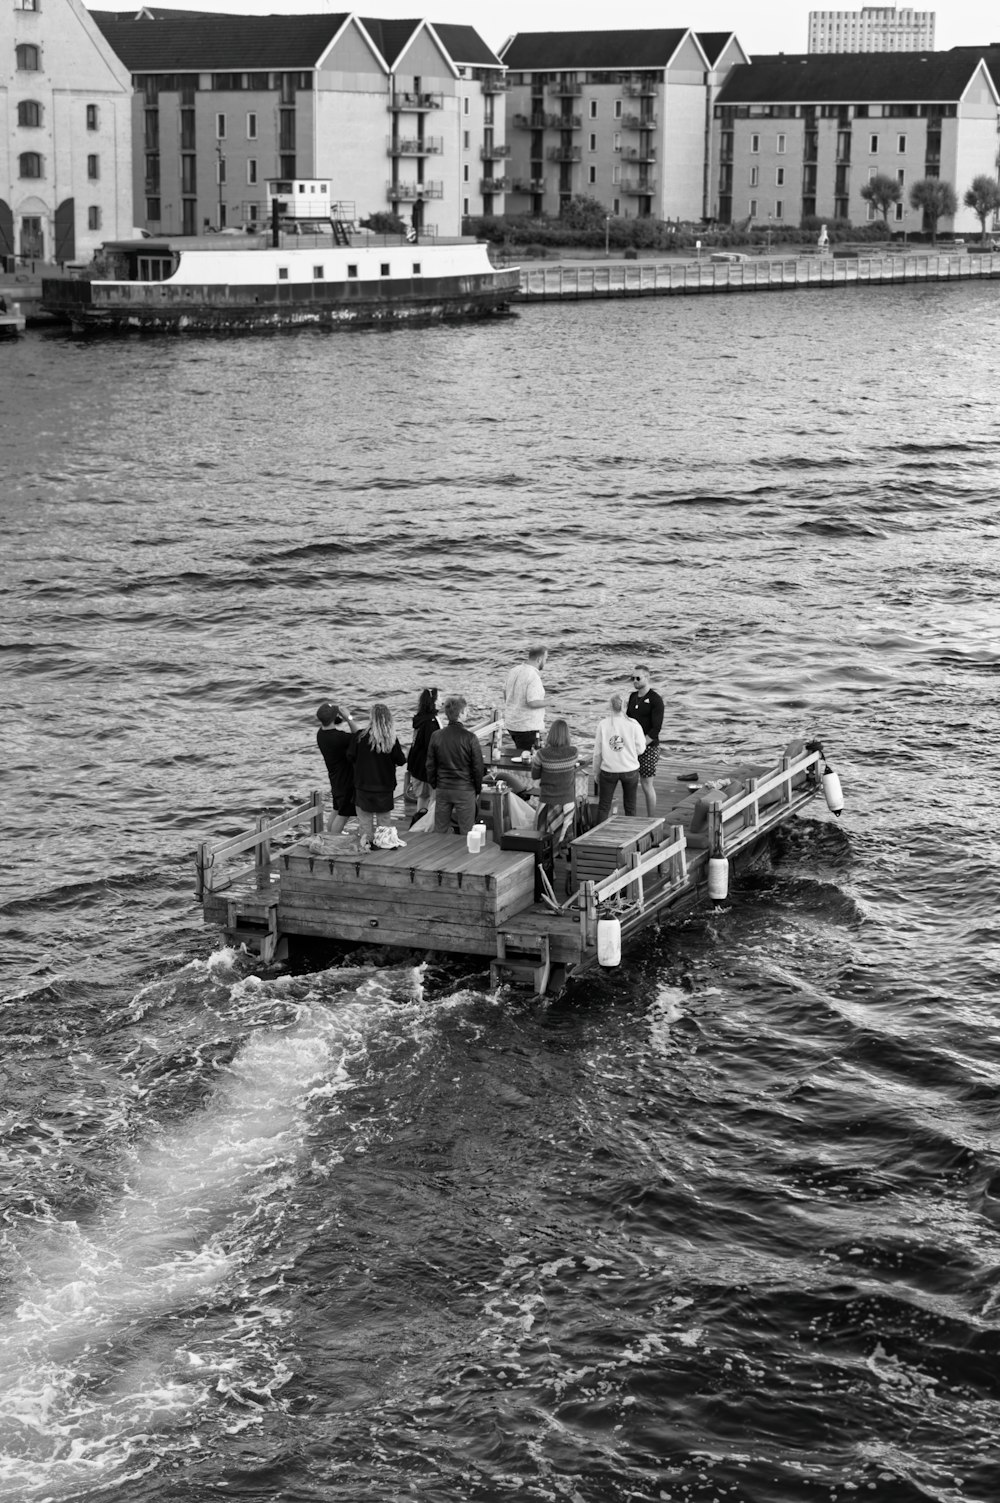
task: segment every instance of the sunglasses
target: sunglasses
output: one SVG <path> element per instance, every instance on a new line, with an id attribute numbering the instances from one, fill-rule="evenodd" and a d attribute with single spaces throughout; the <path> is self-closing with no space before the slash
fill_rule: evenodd
<path id="1" fill-rule="evenodd" d="M 636 683 L 640 683 L 644 680 L 642 675 L 631 675 L 631 682 Z"/>

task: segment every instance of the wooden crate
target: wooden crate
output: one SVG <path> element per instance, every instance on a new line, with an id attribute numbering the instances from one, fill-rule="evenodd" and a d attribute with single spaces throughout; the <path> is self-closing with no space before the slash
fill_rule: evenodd
<path id="1" fill-rule="evenodd" d="M 502 850 L 491 841 L 480 853 L 469 853 L 464 836 L 407 833 L 405 849 L 361 853 L 333 848 L 316 853 L 301 844 L 280 858 L 281 898 L 279 921 L 283 932 L 419 947 L 456 949 L 471 953 L 495 953 L 495 927 L 534 901 L 534 859 L 528 854 Z"/>
<path id="2" fill-rule="evenodd" d="M 615 815 L 573 840 L 570 847 L 572 876 L 575 885 L 587 880 L 597 881 L 609 875 L 618 868 L 627 868 L 632 855 L 637 852 L 642 853 L 661 843 L 665 829 L 665 820 L 661 818 Z"/>

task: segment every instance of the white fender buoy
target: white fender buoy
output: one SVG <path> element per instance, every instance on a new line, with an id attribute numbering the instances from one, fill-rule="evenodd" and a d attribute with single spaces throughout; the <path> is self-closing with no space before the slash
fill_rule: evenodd
<path id="1" fill-rule="evenodd" d="M 621 924 L 617 918 L 603 918 L 598 920 L 597 932 L 599 965 L 607 967 L 617 967 L 621 960 Z"/>
<path id="2" fill-rule="evenodd" d="M 717 855 L 711 857 L 708 864 L 708 893 L 710 898 L 715 901 L 722 901 L 728 896 L 729 876 L 729 862 L 725 856 Z"/>
<path id="3" fill-rule="evenodd" d="M 824 772 L 822 778 L 822 786 L 827 805 L 830 810 L 835 816 L 840 817 L 844 804 L 839 776 L 828 764 L 824 764 Z"/>

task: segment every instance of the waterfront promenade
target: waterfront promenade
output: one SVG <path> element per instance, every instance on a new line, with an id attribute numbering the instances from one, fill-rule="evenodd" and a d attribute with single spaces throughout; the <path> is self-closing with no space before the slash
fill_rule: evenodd
<path id="1" fill-rule="evenodd" d="M 704 255 L 700 260 L 562 262 L 552 265 L 522 267 L 518 302 L 565 301 L 616 298 L 815 289 L 941 281 L 961 281 L 1000 278 L 1000 252 L 978 253 L 943 248 L 933 251 L 862 254 L 840 257 L 807 254 L 762 257 L 743 260 L 715 261 Z"/>

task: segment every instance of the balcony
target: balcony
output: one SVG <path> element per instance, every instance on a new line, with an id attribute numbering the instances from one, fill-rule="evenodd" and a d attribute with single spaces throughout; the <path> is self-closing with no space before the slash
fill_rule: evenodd
<path id="1" fill-rule="evenodd" d="M 518 178 L 513 181 L 511 191 L 516 193 L 533 194 L 544 194 L 547 190 L 547 178 Z"/>
<path id="2" fill-rule="evenodd" d="M 414 183 L 410 182 L 388 182 L 387 187 L 387 197 L 391 201 L 413 202 L 428 199 L 443 199 L 443 182 Z"/>
<path id="3" fill-rule="evenodd" d="M 511 155 L 512 147 L 505 143 L 490 146 L 481 146 L 479 154 L 482 161 L 499 160 L 507 158 Z"/>
<path id="4" fill-rule="evenodd" d="M 408 157 L 417 158 L 435 154 L 440 154 L 443 150 L 443 138 L 430 137 L 422 139 L 401 137 L 394 140 L 390 137 L 387 141 L 387 154 L 392 157 Z"/>
<path id="5" fill-rule="evenodd" d="M 550 114 L 546 116 L 546 122 L 547 128 L 561 130 L 576 130 L 582 128 L 582 115 L 573 113 L 565 114 Z"/>
<path id="6" fill-rule="evenodd" d="M 393 94 L 388 107 L 391 111 L 398 111 L 419 112 L 443 108 L 443 95 L 439 93 L 428 93 L 398 92 Z"/>
<path id="7" fill-rule="evenodd" d="M 624 177 L 619 185 L 620 191 L 624 194 L 632 196 L 646 196 L 657 192 L 657 180 L 652 177 L 638 177 Z"/>
<path id="8" fill-rule="evenodd" d="M 507 177 L 501 177 L 497 178 L 489 177 L 480 180 L 480 192 L 484 194 L 492 194 L 505 193 L 509 191 L 510 181 Z"/>
<path id="9" fill-rule="evenodd" d="M 628 80 L 621 85 L 621 93 L 627 97 L 646 97 L 657 96 L 659 92 L 659 82 L 652 79 Z"/>
<path id="10" fill-rule="evenodd" d="M 640 115 L 632 114 L 625 114 L 618 123 L 623 130 L 632 131 L 650 130 L 656 128 L 659 119 L 654 113 Z"/>
<path id="11" fill-rule="evenodd" d="M 582 161 L 582 149 L 576 145 L 567 147 L 549 147 L 546 153 L 547 160 L 559 163 L 576 163 Z"/>
<path id="12" fill-rule="evenodd" d="M 506 76 L 499 74 L 487 74 L 481 81 L 482 94 L 498 94 L 506 92 L 508 87 Z"/>
<path id="13" fill-rule="evenodd" d="M 530 116 L 518 113 L 511 117 L 515 128 L 530 130 L 540 130 L 545 128 L 548 117 L 544 114 L 535 114 Z"/>
<path id="14" fill-rule="evenodd" d="M 629 162 L 655 161 L 656 157 L 656 149 L 653 145 L 643 148 L 624 148 L 619 154 L 622 161 Z"/>
<path id="15" fill-rule="evenodd" d="M 581 96 L 583 91 L 582 84 L 573 78 L 565 78 L 550 82 L 547 86 L 547 92 L 554 97 L 576 97 Z"/>

